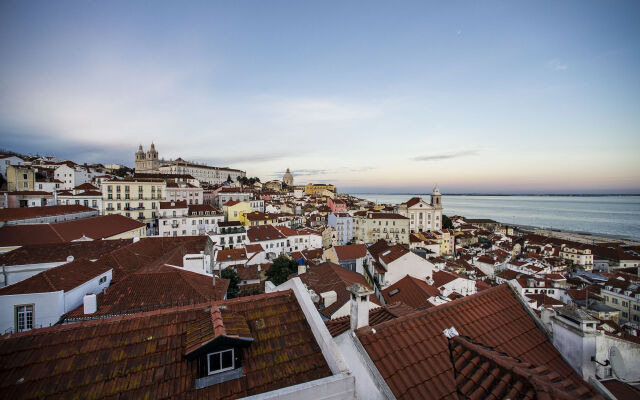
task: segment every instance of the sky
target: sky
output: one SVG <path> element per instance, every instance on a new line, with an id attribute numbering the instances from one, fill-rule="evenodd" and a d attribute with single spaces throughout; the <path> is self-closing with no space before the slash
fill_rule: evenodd
<path id="1" fill-rule="evenodd" d="M 147 151 L 152 141 L 163 159 L 178 158 L 241 169 L 264 180 L 278 178 L 289 167 L 296 182 L 336 183 L 339 191 L 358 193 L 429 193 L 436 183 L 444 193 L 640 193 L 640 1 L 305 1 L 5 1 L 0 2 L 0 147 L 21 153 L 53 155 L 79 162 L 134 165 L 134 154 L 141 143 Z"/>

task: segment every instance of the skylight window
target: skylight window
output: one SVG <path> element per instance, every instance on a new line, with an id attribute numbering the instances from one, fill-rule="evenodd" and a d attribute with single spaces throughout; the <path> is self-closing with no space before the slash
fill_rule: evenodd
<path id="1" fill-rule="evenodd" d="M 391 250 L 389 250 L 385 251 L 382 255 L 383 256 L 385 256 L 391 253 Z"/>
<path id="2" fill-rule="evenodd" d="M 389 292 L 389 296 L 391 297 L 398 293 L 399 293 L 400 290 L 399 289 L 395 289 Z"/>

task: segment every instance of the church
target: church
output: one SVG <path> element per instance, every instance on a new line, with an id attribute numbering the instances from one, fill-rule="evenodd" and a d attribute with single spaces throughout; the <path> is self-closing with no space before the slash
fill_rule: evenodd
<path id="1" fill-rule="evenodd" d="M 156 151 L 154 143 L 152 143 L 149 151 L 145 153 L 143 149 L 142 145 L 140 145 L 138 150 L 135 154 L 135 173 L 150 173 L 157 172 L 160 166 L 160 162 L 158 156 L 158 152 Z"/>
<path id="2" fill-rule="evenodd" d="M 246 172 L 241 170 L 223 167 L 215 167 L 186 161 L 180 158 L 172 161 L 167 161 L 159 158 L 155 145 L 152 143 L 149 151 L 145 153 L 141 144 L 135 155 L 135 173 L 158 173 L 180 175 L 190 175 L 202 183 L 215 184 L 221 184 L 229 180 L 234 182 L 240 177 L 246 177 Z"/>
<path id="3" fill-rule="evenodd" d="M 436 186 L 431 195 L 430 203 L 426 203 L 421 197 L 414 197 L 398 206 L 398 213 L 403 216 L 409 218 L 409 222 L 410 233 L 414 233 L 430 231 L 436 231 L 442 229 L 442 195 Z"/>

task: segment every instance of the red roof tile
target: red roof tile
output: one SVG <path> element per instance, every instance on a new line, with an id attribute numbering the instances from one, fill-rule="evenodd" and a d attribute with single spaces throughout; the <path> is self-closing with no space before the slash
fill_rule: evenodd
<path id="1" fill-rule="evenodd" d="M 435 287 L 423 281 L 409 275 L 406 276 L 390 286 L 382 290 L 382 295 L 387 303 L 395 302 L 399 301 L 409 306 L 417 309 L 428 308 L 434 305 L 428 301 L 429 298 L 439 296 L 440 294 L 439 290 Z"/>
<path id="2" fill-rule="evenodd" d="M 0 228 L 0 246 L 19 246 L 52 243 L 58 243 L 69 242 L 86 237 L 95 240 L 107 238 L 135 229 L 144 227 L 145 224 L 124 216 L 113 214 L 114 215 L 99 216 L 49 224 L 6 225 Z"/>
<path id="3" fill-rule="evenodd" d="M 365 257 L 367 249 L 366 245 L 362 244 L 354 244 L 352 245 L 334 246 L 335 251 L 337 256 L 339 260 L 351 260 Z"/>
<path id="4" fill-rule="evenodd" d="M 5 295 L 31 293 L 39 293 L 59 291 L 61 290 L 68 291 L 106 272 L 112 268 L 100 261 L 92 262 L 86 259 L 79 259 L 44 271 L 27 279 L 6 287 L 0 289 L 0 295 Z"/>
<path id="5" fill-rule="evenodd" d="M 459 398 L 475 399 L 527 398 L 536 399 L 603 399 L 583 382 L 577 382 L 555 372 L 545 365 L 541 366 L 523 362 L 459 336 L 456 336 L 449 340 L 449 348 L 455 376 L 455 381 Z"/>
<path id="6" fill-rule="evenodd" d="M 3 336 L 0 341 L 0 390 L 4 397 L 13 399 L 54 397 L 61 398 L 189 398 L 232 399 L 257 394 L 330 376 L 330 371 L 300 307 L 291 290 L 219 302 L 173 308 L 145 313 L 58 326 Z M 254 340 L 250 346 L 241 350 L 243 379 L 235 379 L 196 390 L 195 385 L 198 369 L 197 360 L 188 360 L 182 356 L 186 353 L 186 337 L 196 322 L 211 314 L 212 305 L 243 317 Z"/>
<path id="7" fill-rule="evenodd" d="M 445 271 L 439 270 L 434 272 L 432 277 L 434 281 L 433 285 L 438 288 L 459 278 L 466 279 L 461 277 L 456 274 Z"/>
<path id="8" fill-rule="evenodd" d="M 374 327 L 380 323 L 412 313 L 416 311 L 415 309 L 401 302 L 396 302 L 380 307 L 369 310 L 369 326 Z M 350 329 L 350 315 L 325 321 L 325 324 L 333 338 Z"/>
<path id="9" fill-rule="evenodd" d="M 18 265 L 59 262 L 66 261 L 68 256 L 72 256 L 76 259 L 83 258 L 94 260 L 107 253 L 132 243 L 131 239 L 120 239 L 116 240 L 108 240 L 86 241 L 33 245 L 24 246 L 9 252 L 0 255 L 0 265 L 11 266 Z"/>
<path id="10" fill-rule="evenodd" d="M 130 274 L 114 284 L 108 287 L 106 291 L 97 295 L 97 312 L 86 316 L 82 305 L 66 314 L 66 319 L 82 319 L 83 317 L 94 318 L 98 316 L 108 316 L 128 314 L 163 308 L 170 308 L 180 305 L 197 304 L 213 300 L 224 300 L 230 280 L 218 278 L 214 287 L 212 277 L 171 267 L 162 267 L 159 272 Z"/>
<path id="11" fill-rule="evenodd" d="M 234 261 L 247 260 L 247 253 L 245 249 L 228 249 L 226 250 L 221 250 L 217 251 L 215 261 L 219 262 Z"/>
<path id="12" fill-rule="evenodd" d="M 377 325 L 375 334 L 368 326 L 355 331 L 365 349 L 396 397 L 400 399 L 415 398 L 457 398 L 455 376 L 448 349 L 448 342 L 442 331 L 453 326 L 460 334 L 510 356 L 537 366 L 546 366 L 558 375 L 570 379 L 577 385 L 586 385 L 560 355 L 537 325 L 513 291 L 506 284 L 435 307 Z"/>
<path id="13" fill-rule="evenodd" d="M 361 274 L 351 271 L 329 262 L 325 262 L 317 266 L 308 269 L 307 272 L 301 275 L 297 275 L 308 288 L 313 290 L 319 295 L 324 292 L 335 291 L 337 295 L 337 301 L 325 308 L 319 309 L 319 312 L 326 317 L 330 318 L 337 310 L 350 300 L 350 294 L 346 288 L 356 283 L 358 283 L 370 289 L 372 289 Z M 370 296 L 370 301 L 376 304 L 380 304 L 375 296 Z"/>
<path id="14" fill-rule="evenodd" d="M 44 217 L 50 217 L 54 216 L 90 212 L 96 212 L 96 210 L 82 205 L 58 205 L 56 206 L 30 207 L 22 208 L 10 208 L 0 209 L 0 221 L 9 221 L 20 220 Z"/>
<path id="15" fill-rule="evenodd" d="M 280 233 L 274 226 L 270 225 L 262 225 L 260 226 L 253 226 L 248 229 L 247 234 L 248 239 L 252 242 L 264 241 L 269 240 L 283 239 L 286 237 Z"/>

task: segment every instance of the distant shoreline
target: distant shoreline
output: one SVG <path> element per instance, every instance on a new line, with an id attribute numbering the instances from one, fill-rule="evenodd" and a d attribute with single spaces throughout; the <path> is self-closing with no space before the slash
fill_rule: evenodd
<path id="1" fill-rule="evenodd" d="M 442 193 L 443 196 L 478 196 L 511 197 L 517 196 L 538 197 L 611 197 L 615 196 L 618 197 L 623 196 L 627 197 L 632 196 L 640 196 L 640 193 L 636 194 L 619 194 L 615 193 L 609 194 L 562 194 L 558 193 L 538 194 L 515 194 L 493 193 L 486 194 L 482 193 Z M 414 196 L 428 196 L 432 194 L 430 193 L 370 193 L 345 193 L 352 196 L 359 195 L 370 195 L 389 196 L 393 195 Z"/>

